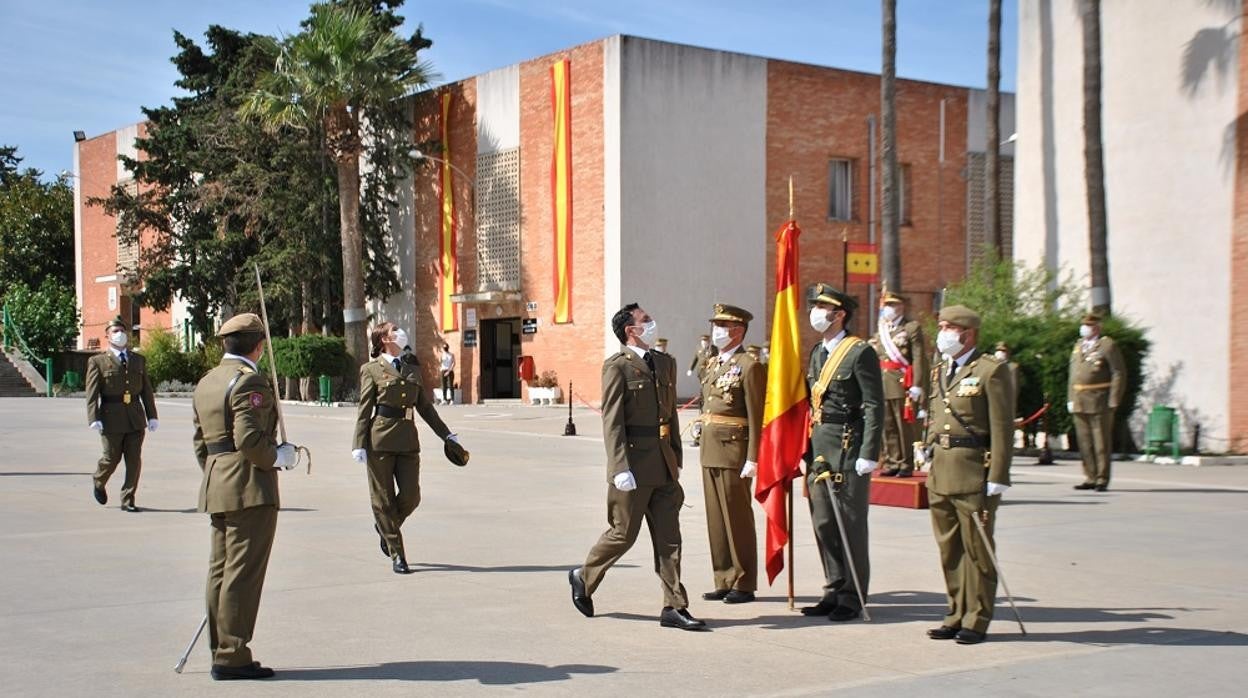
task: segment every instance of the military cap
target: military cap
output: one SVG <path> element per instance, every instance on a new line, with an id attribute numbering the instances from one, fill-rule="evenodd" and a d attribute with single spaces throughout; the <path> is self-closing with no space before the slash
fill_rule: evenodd
<path id="1" fill-rule="evenodd" d="M 1004 351 L 1008 353 L 1010 350 L 1007 344 L 1003 341 L 997 343 L 995 347 L 994 351 Z"/>
<path id="2" fill-rule="evenodd" d="M 951 305 L 941 309 L 938 316 L 939 321 L 953 324 L 963 328 L 976 329 L 980 327 L 981 320 L 979 315 L 974 311 L 962 305 Z"/>
<path id="3" fill-rule="evenodd" d="M 858 304 L 854 298 L 836 289 L 831 285 L 823 283 L 816 283 L 810 290 L 808 297 L 808 302 L 812 304 L 818 302 L 826 303 L 843 308 L 848 311 L 854 311 Z"/>
<path id="4" fill-rule="evenodd" d="M 745 347 L 746 352 L 752 356 L 757 357 L 760 351 L 760 346 L 751 344 Z"/>
<path id="5" fill-rule="evenodd" d="M 466 466 L 470 457 L 470 453 L 455 441 L 448 439 L 444 441 L 444 454 L 451 463 L 458 466 Z"/>
<path id="6" fill-rule="evenodd" d="M 669 342 L 667 338 L 658 338 L 656 342 L 656 345 L 665 345 Z"/>
<path id="7" fill-rule="evenodd" d="M 248 332 L 257 332 L 262 333 L 265 331 L 265 327 L 260 317 L 253 313 L 243 313 L 234 316 L 225 322 L 217 332 L 217 336 L 222 337 L 237 333 Z"/>
<path id="8" fill-rule="evenodd" d="M 904 304 L 908 302 L 908 299 L 904 296 L 888 290 L 884 295 L 881 302 L 884 304 L 890 304 L 895 303 Z"/>
<path id="9" fill-rule="evenodd" d="M 699 336 L 701 340 L 708 341 L 712 338 L 709 334 L 703 334 Z"/>
<path id="10" fill-rule="evenodd" d="M 1092 313 L 1088 313 L 1082 318 L 1081 324 L 1098 325 L 1102 322 L 1102 318 L 1098 314 Z"/>
<path id="11" fill-rule="evenodd" d="M 127 323 L 124 322 L 120 315 L 116 316 L 116 317 L 109 321 L 105 328 L 106 332 L 110 330 L 115 327 L 117 327 L 128 330 Z"/>
<path id="12" fill-rule="evenodd" d="M 750 312 L 736 306 L 721 303 L 714 306 L 714 313 L 710 320 L 711 322 L 720 321 L 736 322 L 740 323 L 747 324 L 754 318 Z"/>

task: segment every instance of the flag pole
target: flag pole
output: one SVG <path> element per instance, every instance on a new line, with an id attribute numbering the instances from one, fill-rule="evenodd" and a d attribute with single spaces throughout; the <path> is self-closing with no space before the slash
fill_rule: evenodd
<path id="1" fill-rule="evenodd" d="M 842 232 L 843 254 L 843 277 L 842 292 L 848 293 L 848 248 L 847 227 L 843 227 Z"/>
<path id="2" fill-rule="evenodd" d="M 786 494 L 786 517 L 788 546 L 787 555 L 787 593 L 788 609 L 791 611 L 795 610 L 794 559 L 794 514 L 793 485 L 791 480 L 785 484 Z M 789 181 L 789 219 L 792 223 L 795 219 L 795 212 L 793 188 L 793 178 L 790 174 Z"/>

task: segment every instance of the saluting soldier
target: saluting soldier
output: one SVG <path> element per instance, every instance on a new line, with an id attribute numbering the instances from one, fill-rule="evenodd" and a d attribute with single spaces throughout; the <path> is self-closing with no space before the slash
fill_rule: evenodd
<path id="1" fill-rule="evenodd" d="M 367 463 L 370 498 L 381 551 L 390 560 L 394 573 L 406 574 L 411 571 L 407 563 L 401 526 L 420 504 L 420 446 L 416 425 L 409 411 L 414 409 L 443 442 L 459 443 L 440 417 L 423 389 L 419 367 L 412 357 L 404 361 L 403 348 L 409 345 L 406 332 L 388 321 L 375 325 L 370 334 L 372 360 L 360 367 L 359 398 L 352 457 L 358 463 Z"/>
<path id="2" fill-rule="evenodd" d="M 154 432 L 159 425 L 152 387 L 143 356 L 127 349 L 129 336 L 126 325 L 119 316 L 106 326 L 107 350 L 90 357 L 87 364 L 85 383 L 89 426 L 101 434 L 102 454 L 93 477 L 93 496 L 101 506 L 107 503 L 106 484 L 124 456 L 125 474 L 121 494 L 121 510 L 136 513 L 135 497 L 141 470 L 141 454 L 145 428 Z"/>
<path id="3" fill-rule="evenodd" d="M 810 511 L 825 577 L 822 599 L 815 605 L 801 609 L 804 615 L 826 615 L 830 620 L 841 622 L 856 618 L 862 613 L 861 599 L 867 598 L 870 578 L 868 524 L 871 473 L 878 467 L 880 436 L 884 414 L 884 393 L 878 356 L 867 342 L 848 333 L 847 327 L 857 306 L 855 299 L 822 282 L 814 286 L 810 298 L 810 324 L 822 337 L 811 351 L 807 376 L 811 397 L 811 429 L 807 475 Z M 842 514 L 849 550 L 845 550 L 828 487 L 816 479 L 828 471 Z M 854 570 L 862 589 L 855 587 Z"/>
<path id="4" fill-rule="evenodd" d="M 1073 418 L 1085 475 L 1085 481 L 1073 488 L 1080 490 L 1094 489 L 1102 492 L 1107 490 L 1110 478 L 1113 447 L 1114 416 L 1126 390 L 1126 372 L 1120 352 L 1111 338 L 1101 334 L 1101 317 L 1089 313 L 1083 318 L 1080 328 L 1081 339 L 1075 344 L 1070 357 L 1068 384 L 1068 410 Z"/>
<path id="5" fill-rule="evenodd" d="M 928 391 L 927 380 L 929 365 L 928 352 L 921 323 L 906 316 L 906 297 L 887 291 L 883 296 L 878 330 L 871 343 L 879 356 L 884 385 L 885 411 L 883 434 L 883 468 L 880 475 L 888 476 L 909 477 L 913 474 L 914 466 L 913 446 L 919 435 L 923 395 Z"/>
<path id="6" fill-rule="evenodd" d="M 700 453 L 714 586 L 714 590 L 703 594 L 703 598 L 733 604 L 754 601 L 757 584 L 757 546 L 753 506 L 753 478 L 756 474 L 766 390 L 766 369 L 754 355 L 740 349 L 753 314 L 737 306 L 716 304 L 713 313 L 712 343 L 720 351 L 704 371 L 701 386 L 703 433 Z"/>
<path id="7" fill-rule="evenodd" d="M 940 640 L 955 639 L 960 645 L 983 642 L 993 616 L 997 574 L 989 553 L 975 527 L 978 518 L 989 541 L 993 539 L 997 508 L 1010 483 L 1009 470 L 1013 452 L 1014 408 L 1010 400 L 1012 387 L 1008 366 L 991 355 L 976 350 L 981 317 L 965 306 L 953 305 L 940 310 L 937 349 L 944 359 L 932 371 L 933 393 L 929 402 L 930 423 L 927 444 L 932 452 L 928 481 L 931 517 L 947 589 L 949 611 L 940 627 L 928 631 L 929 638 Z"/>
<path id="8" fill-rule="evenodd" d="M 705 623 L 689 614 L 687 593 L 680 581 L 681 532 L 678 518 L 685 494 L 679 482 L 682 459 L 675 390 L 677 370 L 675 360 L 668 354 L 649 351 L 657 336 L 656 322 L 634 302 L 616 311 L 611 320 L 612 330 L 625 348 L 604 360 L 602 378 L 603 433 L 607 456 L 607 510 L 609 527 L 591 549 L 583 566 L 568 572 L 573 606 L 588 618 L 594 615 L 593 595 L 609 569 L 632 547 L 644 522 L 648 527 L 654 552 L 655 570 L 661 581 L 665 604 L 659 616 L 660 626 L 690 630 L 705 630 Z"/>
<path id="9" fill-rule="evenodd" d="M 224 350 L 222 361 L 198 382 L 193 396 L 194 450 L 203 474 L 197 511 L 209 514 L 212 527 L 209 572 L 206 593 L 208 628 L 213 661 L 210 674 L 214 680 L 262 679 L 274 676 L 273 670 L 254 660 L 250 646 L 275 532 L 279 505 L 278 469 L 290 469 L 297 463 L 294 445 L 276 443 L 278 419 L 274 389 L 255 366 L 264 350 L 265 327 L 258 315 L 245 312 L 226 321 L 219 330 Z"/>

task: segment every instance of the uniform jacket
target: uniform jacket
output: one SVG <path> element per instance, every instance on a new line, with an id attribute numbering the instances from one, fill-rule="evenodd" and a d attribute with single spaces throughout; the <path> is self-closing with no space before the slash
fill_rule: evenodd
<path id="1" fill-rule="evenodd" d="M 971 357 L 949 381 L 947 377 L 948 365 L 944 360 L 933 369 L 931 377 L 932 390 L 928 410 L 930 422 L 926 442 L 934 445 L 931 470 L 927 482 L 931 491 L 943 495 L 983 493 L 987 481 L 1010 485 L 1009 472 L 1014 442 L 1012 383 L 1008 366 L 991 355 L 973 350 Z M 942 435 L 961 437 L 973 435 L 958 422 L 955 413 L 973 430 L 973 434 L 989 444 L 988 459 L 983 448 L 967 447 L 944 448 L 941 444 Z"/>
<path id="2" fill-rule="evenodd" d="M 878 356 L 868 343 L 858 338 L 846 335 L 842 340 L 856 343 L 839 365 L 824 393 L 819 407 L 812 404 L 812 410 L 817 410 L 822 420 L 822 413 L 834 413 L 840 416 L 852 416 L 848 424 L 853 433 L 849 450 L 842 455 L 842 439 L 845 426 L 831 422 L 814 424 L 811 435 L 812 458 L 821 455 L 835 473 L 853 471 L 857 457 L 878 462 L 881 444 L 884 412 L 884 393 Z M 807 377 L 808 386 L 812 391 L 819 379 L 827 357 L 821 341 L 811 349 Z"/>
<path id="3" fill-rule="evenodd" d="M 1086 352 L 1082 340 L 1078 341 L 1073 348 L 1070 359 L 1067 400 L 1074 403 L 1074 414 L 1098 413 L 1117 409 L 1125 391 L 1126 385 L 1126 372 L 1120 352 L 1111 338 L 1101 335 Z M 1082 389 L 1078 386 L 1102 386 Z"/>
<path id="4" fill-rule="evenodd" d="M 921 322 L 903 317 L 891 331 L 890 335 L 899 352 L 913 367 L 913 384 L 921 388 L 925 397 L 930 395 L 928 378 L 929 374 L 929 355 Z M 885 400 L 905 399 L 904 373 L 899 370 L 884 370 L 882 374 Z M 881 320 L 877 335 L 871 339 L 871 345 L 875 349 L 880 361 L 891 361 L 878 334 L 889 330 Z"/>
<path id="5" fill-rule="evenodd" d="M 703 374 L 703 369 L 706 365 L 708 360 L 717 356 L 718 352 L 714 345 L 709 345 L 705 350 L 699 349 L 695 354 L 690 365 L 689 370 L 694 372 L 700 381 Z"/>
<path id="6" fill-rule="evenodd" d="M 362 365 L 360 371 L 360 391 L 353 449 L 367 449 L 371 452 L 418 453 L 420 449 L 417 427 L 406 411 L 413 408 L 441 439 L 445 439 L 451 432 L 437 413 L 423 387 L 418 365 L 400 360 L 400 371 L 382 355 Z M 404 417 L 392 417 L 375 413 L 378 405 L 404 410 Z"/>
<path id="7" fill-rule="evenodd" d="M 197 384 L 193 399 L 195 453 L 203 473 L 198 506 L 199 512 L 218 513 L 265 505 L 279 507 L 277 472 L 274 467 L 276 459 L 277 417 L 274 393 L 267 379 L 240 360 L 225 357 L 220 365 L 207 373 Z M 207 445 L 232 439 L 235 450 L 209 455 Z M 228 393 L 232 419 L 228 418 L 225 404 L 228 386 L 237 377 L 237 381 Z"/>
<path id="8" fill-rule="evenodd" d="M 103 425 L 103 433 L 114 434 L 146 429 L 148 419 L 157 419 L 157 414 L 152 387 L 146 368 L 145 357 L 127 349 L 127 364 L 124 370 L 117 356 L 110 349 L 89 358 L 85 378 L 88 424 L 99 420 Z M 131 398 L 128 405 L 121 401 L 127 390 Z M 103 403 L 104 396 L 119 401 Z"/>
<path id="9" fill-rule="evenodd" d="M 682 461 L 682 448 L 677 413 L 675 385 L 677 369 L 674 358 L 667 354 L 651 352 L 656 369 L 652 374 L 644 360 L 627 348 L 604 360 L 602 376 L 603 437 L 607 455 L 607 480 L 612 483 L 617 474 L 631 469 L 638 486 L 659 486 L 678 479 Z M 659 436 L 665 431 L 666 438 Z"/>
<path id="10" fill-rule="evenodd" d="M 766 391 L 767 369 L 757 358 L 739 348 L 722 364 L 716 358 L 710 359 L 701 379 L 701 390 L 703 409 L 703 427 L 700 439 L 701 449 L 700 454 L 703 467 L 740 469 L 746 461 L 757 461 L 762 429 L 762 423 Z M 713 422 L 714 416 L 738 418 L 743 424 L 732 425 Z"/>

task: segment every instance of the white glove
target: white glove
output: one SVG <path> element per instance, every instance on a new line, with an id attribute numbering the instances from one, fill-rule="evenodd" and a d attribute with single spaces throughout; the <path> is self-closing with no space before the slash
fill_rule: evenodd
<path id="1" fill-rule="evenodd" d="M 691 369 L 686 371 L 686 376 L 690 376 L 692 375 L 692 371 Z"/>
<path id="2" fill-rule="evenodd" d="M 1068 412 L 1073 414 L 1074 410 L 1074 402 L 1069 400 L 1066 404 Z"/>
<path id="3" fill-rule="evenodd" d="M 744 479 L 747 478 L 751 478 L 755 476 L 757 472 L 757 463 L 753 461 L 747 460 L 740 472 L 740 477 Z"/>
<path id="4" fill-rule="evenodd" d="M 908 390 L 908 394 L 912 401 L 917 402 L 920 400 L 923 394 L 921 387 L 917 386 L 911 386 Z"/>
<path id="5" fill-rule="evenodd" d="M 285 471 L 293 468 L 297 461 L 297 455 L 295 446 L 289 443 L 285 443 L 277 446 L 277 457 L 274 466 Z"/>
<path id="6" fill-rule="evenodd" d="M 916 420 L 921 420 L 926 419 L 927 415 L 927 411 L 924 409 L 920 409 L 916 415 Z"/>
<path id="7" fill-rule="evenodd" d="M 855 469 L 858 475 L 862 476 L 867 475 L 877 469 L 878 465 L 878 461 L 869 460 L 862 458 L 857 458 L 855 465 Z"/>
<path id="8" fill-rule="evenodd" d="M 1009 489 L 1009 485 L 1004 485 L 992 482 L 987 482 L 986 492 L 987 496 L 997 496 L 1002 495 Z"/>
<path id="9" fill-rule="evenodd" d="M 613 482 L 615 487 L 619 490 L 623 492 L 631 491 L 637 488 L 636 482 L 631 470 L 625 470 L 614 477 Z"/>
<path id="10" fill-rule="evenodd" d="M 158 419 L 149 419 L 147 423 L 149 432 L 154 432 L 158 429 Z"/>
<path id="11" fill-rule="evenodd" d="M 89 424 L 89 428 L 96 430 L 98 432 L 102 433 L 103 429 L 102 422 L 97 420 Z"/>
<path id="12" fill-rule="evenodd" d="M 362 464 L 366 462 L 367 456 L 365 449 L 353 449 L 351 452 L 351 457 L 354 462 Z"/>
<path id="13" fill-rule="evenodd" d="M 458 438 L 456 434 L 452 433 L 447 436 L 445 440 L 453 442 L 459 444 Z"/>

